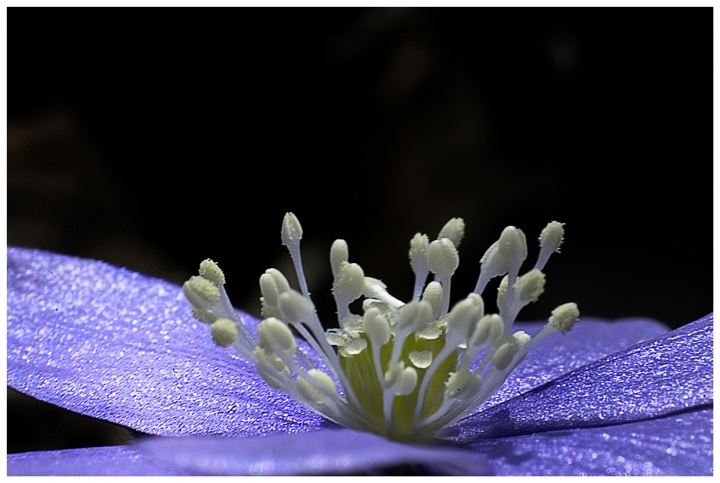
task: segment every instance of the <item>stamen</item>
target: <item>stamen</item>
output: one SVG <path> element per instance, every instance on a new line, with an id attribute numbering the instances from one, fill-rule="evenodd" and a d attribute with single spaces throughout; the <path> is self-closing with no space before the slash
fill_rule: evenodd
<path id="1" fill-rule="evenodd" d="M 449 306 L 450 284 L 451 278 L 455 271 L 459 265 L 459 258 L 457 250 L 451 240 L 447 238 L 442 238 L 429 244 L 428 251 L 428 266 L 431 272 L 435 274 L 441 283 L 444 292 L 441 313 L 446 314 Z"/>
<path id="2" fill-rule="evenodd" d="M 428 284 L 423 293 L 422 300 L 428 302 L 432 309 L 432 316 L 436 321 L 444 311 L 442 310 L 444 297 L 443 288 L 440 283 L 433 281 Z"/>
<path id="3" fill-rule="evenodd" d="M 262 320 L 256 328 L 258 338 L 253 337 L 235 313 L 225 291 L 225 275 L 211 259 L 201 262 L 198 276 L 191 277 L 183 286 L 195 318 L 209 325 L 212 339 L 220 347 L 233 347 L 256 365 L 257 372 L 272 388 L 283 391 L 317 413 L 346 427 L 374 432 L 391 439 L 418 443 L 442 436 L 443 428 L 467 416 L 498 389 L 531 348 L 553 332 L 568 332 L 580 317 L 575 303 L 562 304 L 553 311 L 544 329 L 533 338 L 523 331 L 509 332 L 519 310 L 542 295 L 545 285 L 544 265 L 564 240 L 563 224 L 551 221 L 540 234 L 540 252 L 534 268 L 521 276 L 519 268 L 527 256 L 525 233 L 514 227 L 507 227 L 482 258 L 476 290 L 450 308 L 451 279 L 459 264 L 458 249 L 466 228 L 462 219 L 456 217 L 444 225 L 435 241 L 429 243 L 427 235 L 416 234 L 410 242 L 410 263 L 416 279 L 412 300 L 406 304 L 391 295 L 380 280 L 367 276 L 358 264 L 349 262 L 348 246 L 344 240 L 335 240 L 330 250 L 330 266 L 334 279 L 332 290 L 337 306 L 339 328 L 324 331 L 311 298 L 303 271 L 300 248 L 303 230 L 296 216 L 288 212 L 282 222 L 281 237 L 291 256 L 301 290 L 294 290 L 280 271 L 270 268 L 260 278 Z M 486 314 L 481 294 L 490 279 L 503 275 L 497 294 L 498 313 Z M 303 337 L 324 366 L 317 366 L 298 346 L 289 324 Z M 362 314 L 352 314 L 350 303 L 363 296 Z M 428 272 L 434 273 L 436 280 L 426 284 Z"/>
<path id="4" fill-rule="evenodd" d="M 224 348 L 234 344 L 238 339 L 238 331 L 236 323 L 229 319 L 224 318 L 220 318 L 213 322 L 210 326 L 213 342 L 217 345 Z"/>
<path id="5" fill-rule="evenodd" d="M 301 288 L 302 293 L 306 298 L 310 295 L 308 290 L 307 283 L 302 265 L 301 255 L 299 246 L 303 231 L 298 219 L 293 213 L 286 213 L 282 225 L 281 236 L 282 244 L 287 247 L 290 253 Z"/>
<path id="6" fill-rule="evenodd" d="M 394 308 L 399 308 L 405 304 L 388 293 L 386 289 L 386 285 L 379 280 L 371 277 L 365 277 L 365 285 L 363 293 L 366 297 L 378 299 Z"/>
<path id="7" fill-rule="evenodd" d="M 520 349 L 520 345 L 517 339 L 511 335 L 503 337 L 498 344 L 498 346 L 492 358 L 492 363 L 495 368 L 501 371 L 508 367 L 511 362 Z"/>
<path id="8" fill-rule="evenodd" d="M 457 399 L 467 394 L 475 394 L 479 389 L 481 384 L 481 380 L 479 376 L 470 372 L 466 369 L 463 369 L 457 372 L 450 372 L 448 382 L 447 380 L 445 395 L 447 399 Z"/>
<path id="9" fill-rule="evenodd" d="M 515 287 L 517 294 L 518 300 L 524 305 L 531 302 L 535 302 L 544 291 L 545 279 L 545 275 L 538 269 L 534 269 L 518 278 Z"/>
<path id="10" fill-rule="evenodd" d="M 257 327 L 257 332 L 259 336 L 259 346 L 276 354 L 281 354 L 294 355 L 297 349 L 297 343 L 289 328 L 280 320 L 276 318 L 269 318 L 262 321 Z"/>
<path id="11" fill-rule="evenodd" d="M 542 270 L 553 252 L 561 253 L 559 248 L 563 241 L 564 234 L 563 223 L 552 221 L 543 230 L 539 238 L 541 249 L 538 259 L 534 268 Z"/>
<path id="12" fill-rule="evenodd" d="M 349 252 L 347 243 L 343 239 L 338 239 L 333 242 L 331 247 L 330 254 L 330 260 L 332 273 L 334 277 L 336 277 L 340 268 L 342 263 L 348 261 L 349 257 Z"/>
<path id="13" fill-rule="evenodd" d="M 261 347 L 257 346 L 254 353 L 256 360 L 256 369 L 259 375 L 274 389 L 282 389 L 290 375 L 290 371 L 286 364 L 279 358 L 270 354 Z"/>
<path id="14" fill-rule="evenodd" d="M 358 264 L 342 261 L 337 272 L 333 286 L 333 294 L 336 300 L 338 311 L 338 317 L 341 321 L 349 312 L 348 305 L 362 295 L 365 287 L 365 278 L 363 270 Z"/>
<path id="15" fill-rule="evenodd" d="M 314 307 L 312 303 L 298 292 L 291 289 L 284 292 L 278 297 L 278 307 L 283 317 L 283 319 L 291 323 L 297 323 L 304 322 L 312 318 L 312 314 L 314 311 Z"/>
<path id="16" fill-rule="evenodd" d="M 444 225 L 439 234 L 437 238 L 439 239 L 446 238 L 450 239 L 450 240 L 457 249 L 464 235 L 465 225 L 463 218 L 453 218 Z"/>
<path id="17" fill-rule="evenodd" d="M 425 369 L 431 365 L 433 356 L 432 352 L 428 350 L 422 351 L 413 351 L 409 353 L 409 358 L 414 366 L 420 369 Z"/>
<path id="18" fill-rule="evenodd" d="M 416 277 L 413 295 L 413 300 L 417 300 L 419 297 L 428 275 L 429 271 L 427 257 L 427 253 L 429 242 L 427 235 L 416 233 L 410 243 L 410 250 L 409 254 L 411 267 Z"/>
<path id="19" fill-rule="evenodd" d="M 192 305 L 200 310 L 206 310 L 210 308 L 220 300 L 220 293 L 217 287 L 210 281 L 200 276 L 194 276 L 183 285 L 184 293 Z"/>
<path id="20" fill-rule="evenodd" d="M 298 389 L 306 398 L 311 400 L 318 404 L 327 405 L 330 399 L 324 392 L 317 389 L 315 385 L 314 385 L 306 379 L 300 378 L 302 379 L 298 379 Z M 307 370 L 307 375 L 324 387 L 329 392 L 336 392 L 334 383 L 331 377 L 326 373 L 316 369 Z"/>
<path id="21" fill-rule="evenodd" d="M 222 287 L 225 283 L 225 279 L 224 274 L 220 268 L 211 259 L 207 259 L 200 263 L 199 273 L 200 277 L 208 280 L 212 283 L 218 288 Z"/>
<path id="22" fill-rule="evenodd" d="M 560 332 L 565 333 L 570 330 L 579 318 L 579 311 L 575 303 L 567 303 L 558 307 L 553 311 L 549 321 L 553 328 L 554 328 Z"/>

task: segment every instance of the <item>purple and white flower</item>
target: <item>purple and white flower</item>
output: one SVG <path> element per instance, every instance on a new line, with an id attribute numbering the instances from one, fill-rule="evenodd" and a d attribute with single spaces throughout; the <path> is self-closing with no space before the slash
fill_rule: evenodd
<path id="1" fill-rule="evenodd" d="M 373 472 L 388 466 L 410 464 L 436 474 L 561 475 L 712 475 L 712 314 L 672 332 L 657 322 L 637 318 L 608 322 L 585 317 L 567 334 L 548 334 L 527 353 L 513 352 L 503 384 L 477 407 L 461 409 L 438 434 L 445 439 L 420 445 L 408 438 L 400 442 L 354 429 L 345 429 L 301 405 L 285 393 L 270 387 L 256 371 L 256 364 L 233 349 L 216 346 L 207 325 L 190 317 L 191 308 L 180 287 L 100 262 L 26 249 L 8 248 L 8 385 L 24 393 L 79 413 L 113 422 L 162 438 L 142 438 L 131 445 L 8 455 L 8 474 L 107 475 L 252 474 L 333 474 Z M 290 379 L 297 381 L 304 367 L 335 374 L 324 356 L 299 338 L 296 349 L 303 364 L 292 368 Z M 254 341 L 263 339 L 256 329 L 261 322 L 233 309 L 233 313 Z M 548 325 L 544 323 L 517 324 L 530 341 Z M 303 391 L 323 401 L 324 392 L 316 383 Z M 441 301 L 441 311 L 450 312 L 447 301 Z M 473 324 L 485 316 L 473 311 Z M 458 392 L 436 396 L 447 400 Z M 372 335 L 367 352 L 372 354 Z M 391 326 L 393 336 L 401 329 Z M 457 407 L 451 400 L 444 407 Z"/>

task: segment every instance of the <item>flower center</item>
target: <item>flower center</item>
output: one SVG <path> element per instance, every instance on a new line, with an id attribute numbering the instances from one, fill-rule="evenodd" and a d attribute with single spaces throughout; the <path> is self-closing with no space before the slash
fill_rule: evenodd
<path id="1" fill-rule="evenodd" d="M 416 234 L 410 242 L 410 263 L 416 277 L 413 299 L 405 304 L 388 293 L 382 281 L 366 276 L 360 266 L 349 261 L 347 242 L 336 239 L 330 250 L 331 269 L 334 276 L 333 293 L 337 306 L 339 329 L 323 330 L 307 287 L 300 254 L 301 226 L 294 214 L 288 213 L 282 223 L 282 242 L 289 250 L 300 284 L 300 292 L 292 289 L 282 272 L 269 268 L 260 278 L 263 321 L 257 327 L 257 338 L 250 334 L 235 313 L 225 291 L 223 273 L 212 260 L 202 261 L 198 276 L 191 277 L 183 287 L 196 319 L 209 324 L 214 342 L 221 347 L 233 347 L 255 364 L 258 374 L 274 389 L 282 390 L 313 411 L 345 427 L 376 433 L 396 441 L 427 442 L 442 435 L 442 429 L 465 417 L 497 391 L 532 346 L 553 332 L 568 332 L 580 315 L 575 303 L 563 304 L 554 310 L 545 328 L 533 338 L 523 331 L 509 332 L 521 308 L 537 299 L 544 289 L 545 277 L 542 271 L 552 252 L 558 251 L 563 239 L 563 224 L 551 221 L 540 235 L 540 253 L 534 268 L 520 277 L 519 270 L 527 255 L 526 236 L 516 227 L 508 226 L 481 259 L 480 275 L 474 291 L 449 309 L 451 278 L 459 264 L 458 247 L 464 233 L 464 222 L 458 217 L 446 223 L 435 241 L 429 242 L 427 235 Z M 503 275 L 497 298 L 499 313 L 486 314 L 481 295 L 490 279 Z M 295 328 L 322 362 L 314 364 L 298 346 L 290 327 Z M 350 303 L 363 296 L 363 315 L 351 313 Z M 425 285 L 430 272 L 435 280 Z"/>

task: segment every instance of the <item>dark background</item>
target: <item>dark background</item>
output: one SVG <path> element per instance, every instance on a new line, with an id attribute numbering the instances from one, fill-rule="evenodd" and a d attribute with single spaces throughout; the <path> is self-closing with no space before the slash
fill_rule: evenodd
<path id="1" fill-rule="evenodd" d="M 712 8 L 476 8 L 406 9 L 308 8 L 164 9 L 10 8 L 8 16 L 8 243 L 107 261 L 180 284 L 197 270 L 198 261 L 211 256 L 226 271 L 228 294 L 237 306 L 259 315 L 257 279 L 271 265 L 285 270 L 289 258 L 280 243 L 280 224 L 285 211 L 296 212 L 304 227 L 303 251 L 311 290 L 325 321 L 333 317 L 328 250 L 335 237 L 348 240 L 351 258 L 403 300 L 411 296 L 413 277 L 407 262 L 408 241 L 417 230 L 435 237 L 447 218 L 462 216 L 468 226 L 460 249 L 461 265 L 452 283 L 456 300 L 474 288 L 480 256 L 509 223 L 525 230 L 534 262 L 537 234 L 551 219 L 566 223 L 566 244 L 548 264 L 546 294 L 522 313 L 520 319 L 545 319 L 556 305 L 574 300 L 583 314 L 613 319 L 641 315 L 677 327 L 712 312 Z M 45 444 L 33 430 L 19 430 L 11 394 L 8 451 L 93 444 L 87 441 Z M 493 284 L 484 297 L 492 301 Z"/>

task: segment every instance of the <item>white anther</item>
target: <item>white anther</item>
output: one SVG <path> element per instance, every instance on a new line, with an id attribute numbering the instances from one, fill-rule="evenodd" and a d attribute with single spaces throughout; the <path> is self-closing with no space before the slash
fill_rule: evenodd
<path id="1" fill-rule="evenodd" d="M 527 249 L 526 238 L 522 230 L 518 229 L 513 226 L 508 226 L 503 231 L 498 242 L 498 251 L 508 262 L 510 267 L 513 262 L 520 264 L 527 256 Z"/>
<path id="2" fill-rule="evenodd" d="M 343 347 L 345 343 L 349 341 L 351 338 L 344 330 L 340 329 L 328 329 L 325 334 L 326 340 L 330 345 L 339 347 Z"/>
<path id="3" fill-rule="evenodd" d="M 342 328 L 349 333 L 357 333 L 364 332 L 363 317 L 355 314 L 349 314 L 341 320 L 340 324 Z"/>
<path id="4" fill-rule="evenodd" d="M 287 246 L 294 245 L 299 243 L 302 237 L 303 231 L 298 218 L 293 213 L 289 212 L 284 217 L 282 224 L 281 235 L 282 245 Z"/>
<path id="5" fill-rule="evenodd" d="M 282 293 L 278 298 L 278 306 L 284 320 L 290 323 L 306 322 L 310 320 L 314 310 L 314 306 L 311 301 L 302 296 L 300 293 L 292 289 Z"/>
<path id="6" fill-rule="evenodd" d="M 446 237 L 441 239 L 431 242 L 428 248 L 428 266 L 430 271 L 442 279 L 447 278 L 453 275 L 459 264 L 459 258 L 457 250 L 452 241 Z"/>
<path id="7" fill-rule="evenodd" d="M 391 334 L 389 324 L 386 318 L 382 315 L 378 309 L 373 307 L 366 311 L 363 317 L 363 323 L 365 332 L 368 336 L 374 346 L 380 347 L 387 343 L 390 339 Z"/>
<path id="8" fill-rule="evenodd" d="M 211 281 L 214 285 L 218 287 L 222 287 L 225 283 L 225 279 L 224 274 L 217 264 L 209 258 L 200 263 L 199 271 L 199 275 Z"/>
<path id="9" fill-rule="evenodd" d="M 499 240 L 492 245 L 485 253 L 481 259 L 481 273 L 475 289 L 475 293 L 482 293 L 489 280 L 497 276 L 505 275 L 513 268 L 518 269 L 527 255 L 527 248 L 524 233 L 520 230 L 512 226 L 508 226 L 502 232 Z"/>
<path id="10" fill-rule="evenodd" d="M 256 329 L 260 339 L 258 343 L 261 347 L 275 354 L 283 354 L 294 355 L 297 349 L 297 343 L 289 327 L 283 322 L 276 318 L 268 318 L 259 323 Z"/>
<path id="11" fill-rule="evenodd" d="M 359 337 L 357 338 L 352 338 L 344 344 L 341 351 L 342 355 L 352 356 L 360 353 L 367 348 L 367 341 L 364 339 Z"/>
<path id="12" fill-rule="evenodd" d="M 414 351 L 410 352 L 408 356 L 412 364 L 416 367 L 420 369 L 424 369 L 430 366 L 433 359 L 432 352 L 428 350 L 422 351 Z"/>
<path id="13" fill-rule="evenodd" d="M 462 239 L 464 235 L 465 225 L 463 218 L 452 218 L 445 224 L 438 235 L 437 239 L 447 238 L 451 240 L 456 248 L 458 248 Z"/>
<path id="14" fill-rule="evenodd" d="M 266 303 L 272 306 L 277 306 L 278 303 L 277 298 L 280 293 L 278 289 L 277 285 L 273 276 L 267 273 L 263 273 L 260 277 L 259 283 L 262 295 Z"/>
<path id="15" fill-rule="evenodd" d="M 270 268 L 265 271 L 265 274 L 270 275 L 275 283 L 278 295 L 290 289 L 289 283 L 287 279 L 282 272 L 274 268 Z"/>
<path id="16" fill-rule="evenodd" d="M 531 337 L 524 331 L 520 330 L 513 333 L 512 336 L 518 343 L 519 347 L 521 348 L 527 344 L 531 339 Z"/>
<path id="17" fill-rule="evenodd" d="M 364 295 L 369 298 L 377 298 L 374 294 L 381 293 L 385 293 L 387 288 L 386 284 L 385 284 L 380 280 L 369 276 L 365 276 L 365 290 Z"/>
<path id="18" fill-rule="evenodd" d="M 365 277 L 365 287 L 363 290 L 363 295 L 369 299 L 375 299 L 380 300 L 380 297 L 387 293 L 387 286 L 382 281 L 372 277 Z"/>
<path id="19" fill-rule="evenodd" d="M 481 296 L 475 293 L 471 293 L 467 296 L 467 300 L 469 300 L 479 309 L 481 318 L 484 314 L 484 302 Z"/>
<path id="20" fill-rule="evenodd" d="M 263 348 L 257 345 L 254 352 L 257 358 L 258 362 L 267 365 L 269 368 L 278 373 L 290 374 L 289 370 L 286 364 L 279 358 L 273 354 L 268 352 Z"/>
<path id="21" fill-rule="evenodd" d="M 507 291 L 508 285 L 508 277 L 506 274 L 501 281 L 498 287 L 497 306 L 500 307 L 504 306 L 506 302 Z"/>
<path id="22" fill-rule="evenodd" d="M 545 274 L 536 268 L 519 277 L 515 285 L 516 293 L 517 298 L 524 304 L 531 302 L 535 302 L 544 291 L 545 279 Z"/>
<path id="23" fill-rule="evenodd" d="M 412 367 L 407 367 L 402 370 L 398 376 L 393 387 L 393 391 L 396 396 L 406 396 L 412 393 L 416 387 L 418 378 L 416 370 Z"/>
<path id="24" fill-rule="evenodd" d="M 544 228 L 539 237 L 540 246 L 541 248 L 535 268 L 542 270 L 553 252 L 560 252 L 559 248 L 563 241 L 564 235 L 563 223 L 552 221 Z"/>
<path id="25" fill-rule="evenodd" d="M 480 318 L 481 312 L 479 308 L 473 300 L 466 298 L 456 304 L 447 316 L 447 322 L 448 330 L 462 341 L 466 343 L 469 338 L 476 323 Z"/>
<path id="26" fill-rule="evenodd" d="M 579 311 L 577 305 L 574 303 L 567 303 L 557 307 L 557 308 L 552 311 L 552 315 L 549 319 L 550 324 L 558 331 L 562 333 L 565 333 L 569 331 L 579 319 Z"/>
<path id="27" fill-rule="evenodd" d="M 238 338 L 238 330 L 235 322 L 226 318 L 219 318 L 210 325 L 212 338 L 215 344 L 221 347 L 225 348 L 235 343 Z"/>
<path id="28" fill-rule="evenodd" d="M 508 265 L 507 260 L 499 251 L 499 241 L 495 241 L 486 251 L 480 261 L 482 268 L 482 277 L 488 280 L 497 276 L 503 275 L 508 272 Z"/>
<path id="29" fill-rule="evenodd" d="M 343 262 L 347 262 L 349 258 L 348 246 L 345 240 L 338 239 L 333 242 L 330 251 L 330 260 L 332 273 L 334 277 L 336 277 L 340 269 Z"/>
<path id="30" fill-rule="evenodd" d="M 363 270 L 359 265 L 354 263 L 342 262 L 333 284 L 333 293 L 342 298 L 346 304 L 358 298 L 363 294 L 365 286 L 365 279 Z"/>
<path id="31" fill-rule="evenodd" d="M 219 318 L 217 315 L 211 311 L 198 309 L 195 307 L 191 307 L 192 315 L 195 319 L 201 322 L 206 324 L 210 324 Z"/>
<path id="32" fill-rule="evenodd" d="M 384 377 L 386 386 L 391 390 L 393 395 L 400 396 L 405 396 L 411 394 L 415 389 L 417 382 L 417 371 L 412 367 L 404 367 L 404 363 L 402 361 L 398 363 L 391 363 L 389 368 Z"/>
<path id="33" fill-rule="evenodd" d="M 193 307 L 203 310 L 208 310 L 220 300 L 220 293 L 218 288 L 210 281 L 200 276 L 193 276 L 183 284 L 183 289 L 186 297 Z"/>
<path id="34" fill-rule="evenodd" d="M 312 383 L 304 378 L 297 378 L 297 386 L 300 393 L 307 399 L 317 404 L 326 404 L 330 398 L 327 394 L 318 388 Z M 334 382 L 330 376 L 324 372 L 316 369 L 309 369 L 306 374 L 329 392 L 333 394 L 337 394 Z"/>
<path id="35" fill-rule="evenodd" d="M 411 301 L 399 309 L 393 320 L 395 326 L 395 330 L 403 329 L 407 327 L 415 329 L 419 303 L 418 301 Z"/>
<path id="36" fill-rule="evenodd" d="M 278 307 L 274 305 L 269 304 L 265 299 L 265 297 L 260 297 L 261 307 L 261 314 L 262 318 L 267 318 L 272 317 L 281 318 L 283 317 Z"/>
<path id="37" fill-rule="evenodd" d="M 504 337 L 498 342 L 499 346 L 492 357 L 492 364 L 499 370 L 505 370 L 520 349 L 520 343 L 512 334 Z"/>
<path id="38" fill-rule="evenodd" d="M 428 302 L 432 308 L 433 319 L 438 319 L 440 316 L 442 308 L 443 294 L 443 289 L 441 283 L 434 281 L 428 284 L 423 293 L 422 300 Z"/>
<path id="39" fill-rule="evenodd" d="M 434 319 L 433 314 L 433 310 L 431 304 L 425 300 L 421 300 L 418 304 L 418 306 L 414 328 L 414 330 L 421 330 L 427 327 Z"/>
<path id="40" fill-rule="evenodd" d="M 432 323 L 426 328 L 419 331 L 415 332 L 416 339 L 434 340 L 438 339 L 443 332 L 438 326 L 437 323 Z"/>
<path id="41" fill-rule="evenodd" d="M 259 346 L 255 348 L 254 354 L 257 360 L 256 367 L 257 372 L 273 389 L 283 389 L 284 385 L 281 379 L 290 375 L 289 369 L 285 363 L 275 355 L 269 353 Z"/>
<path id="42" fill-rule="evenodd" d="M 427 252 L 429 243 L 427 235 L 416 233 L 412 239 L 411 238 L 409 255 L 410 259 L 410 264 L 414 272 L 422 272 L 428 270 Z"/>
<path id="43" fill-rule="evenodd" d="M 564 224 L 556 221 L 552 221 L 543 229 L 539 237 L 540 244 L 543 249 L 547 248 L 554 252 L 559 252 L 559 248 L 564 239 Z"/>
<path id="44" fill-rule="evenodd" d="M 371 297 L 365 298 L 362 302 L 362 309 L 363 313 L 370 309 L 370 308 L 375 307 L 382 312 L 386 312 L 390 310 L 390 305 L 383 301 L 377 298 Z M 368 288 L 368 284 L 367 280 L 372 278 L 370 277 L 365 277 L 366 281 L 366 289 Z M 376 289 L 379 286 L 375 286 Z"/>
<path id="45" fill-rule="evenodd" d="M 504 334 L 504 325 L 501 317 L 497 314 L 487 314 L 479 320 L 471 337 L 469 344 L 474 347 L 481 347 L 496 343 Z"/>
<path id="46" fill-rule="evenodd" d="M 368 298 L 363 302 L 363 307 L 366 306 L 365 302 L 370 299 L 376 299 L 381 302 L 389 305 L 395 308 L 401 307 L 405 304 L 387 292 L 386 285 L 380 280 L 366 276 L 364 279 L 364 286 L 362 294 Z"/>
<path id="47" fill-rule="evenodd" d="M 482 382 L 480 376 L 473 373 L 466 369 L 462 369 L 455 372 L 451 372 L 448 379 L 445 384 L 446 388 L 445 395 L 448 399 L 466 398 L 471 397 L 479 391 Z"/>

